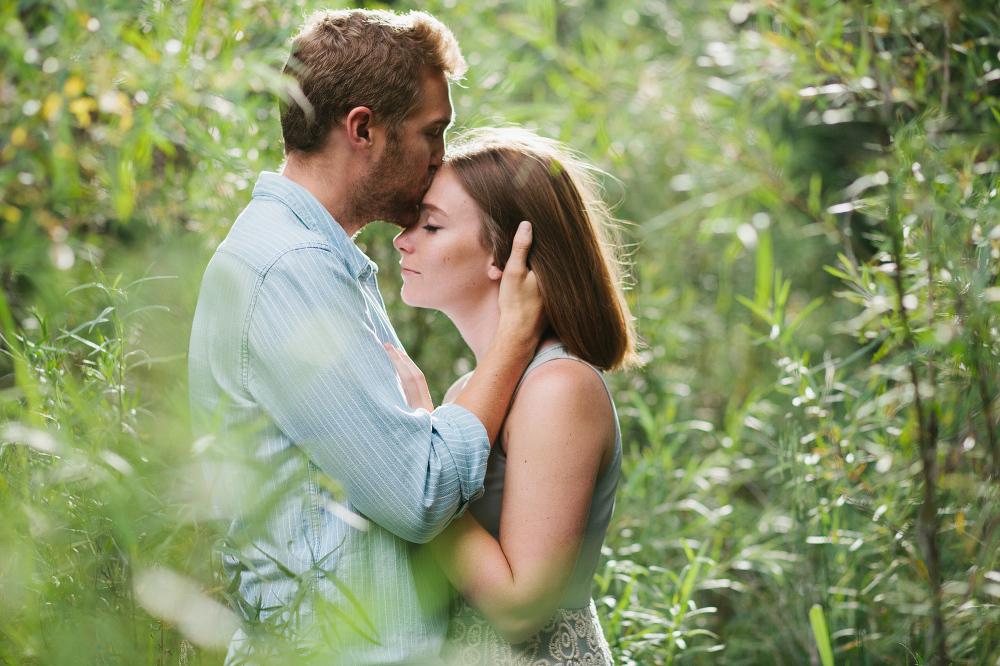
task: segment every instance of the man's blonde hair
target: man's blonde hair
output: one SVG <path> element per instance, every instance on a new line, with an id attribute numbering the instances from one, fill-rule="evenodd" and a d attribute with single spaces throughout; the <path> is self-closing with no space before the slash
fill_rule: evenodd
<path id="1" fill-rule="evenodd" d="M 467 66 L 454 36 L 446 26 L 428 13 L 416 11 L 400 14 L 385 10 L 324 10 L 309 16 L 292 42 L 290 55 L 282 71 L 297 79 L 302 94 L 292 94 L 281 103 L 281 123 L 285 152 L 314 152 L 323 146 L 330 131 L 353 108 L 362 106 L 370 109 L 376 120 L 395 132 L 419 103 L 425 71 L 442 72 L 452 81 L 464 76 Z"/>

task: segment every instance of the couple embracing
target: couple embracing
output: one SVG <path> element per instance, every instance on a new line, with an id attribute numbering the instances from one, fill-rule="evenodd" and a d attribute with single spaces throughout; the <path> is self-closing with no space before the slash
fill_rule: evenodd
<path id="1" fill-rule="evenodd" d="M 428 14 L 354 10 L 320 12 L 310 17 L 294 40 L 286 68 L 302 89 L 280 111 L 286 159 L 282 172 L 261 174 L 248 205 L 210 261 L 201 287 L 190 346 L 190 389 L 195 429 L 223 441 L 237 441 L 246 460 L 268 471 L 262 487 L 242 488 L 239 475 L 216 471 L 211 478 L 217 492 L 243 498 L 233 511 L 231 533 L 239 548 L 225 556 L 226 571 L 259 618 L 287 611 L 307 576 L 317 595 L 291 622 L 307 623 L 319 606 L 359 607 L 366 618 L 359 633 L 335 627 L 339 663 L 364 664 L 468 663 L 611 664 L 591 596 L 593 577 L 613 507 L 621 460 L 621 440 L 615 408 L 602 373 L 634 362 L 634 328 L 622 294 L 614 227 L 588 167 L 563 146 L 516 127 L 485 129 L 466 135 L 445 154 L 445 131 L 453 118 L 448 83 L 463 76 L 466 66 L 451 31 Z M 401 349 L 376 285 L 376 267 L 351 239 L 374 219 L 390 222 L 403 229 L 393 242 L 401 257 L 404 303 L 442 311 L 453 321 L 476 357 L 476 370 L 457 380 L 437 409 L 432 404 L 421 374 Z M 252 639 L 240 632 L 232 643 L 228 663 L 261 663 Z M 250 526 L 247 506 L 276 488 L 278 496 L 263 509 L 263 525 Z M 338 483 L 356 520 L 334 503 L 326 478 Z"/>

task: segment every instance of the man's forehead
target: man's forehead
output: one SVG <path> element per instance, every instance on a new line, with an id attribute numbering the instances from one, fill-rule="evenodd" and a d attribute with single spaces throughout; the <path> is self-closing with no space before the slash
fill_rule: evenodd
<path id="1" fill-rule="evenodd" d="M 426 72 L 423 78 L 420 97 L 420 101 L 414 110 L 413 117 L 426 124 L 433 124 L 437 123 L 450 124 L 453 119 L 454 111 L 451 103 L 450 86 L 443 73 Z"/>
<path id="2" fill-rule="evenodd" d="M 453 122 L 454 116 L 453 108 L 449 100 L 444 103 L 421 105 L 412 117 L 425 125 L 432 125 L 439 124 L 445 126 L 449 125 Z"/>

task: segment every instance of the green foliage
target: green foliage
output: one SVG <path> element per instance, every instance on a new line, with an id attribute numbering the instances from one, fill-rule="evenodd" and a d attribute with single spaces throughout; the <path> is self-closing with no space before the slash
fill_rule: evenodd
<path id="1" fill-rule="evenodd" d="M 738 3 L 705 25 L 706 43 L 691 55 L 696 67 L 673 86 L 691 94 L 690 136 L 680 136 L 684 159 L 670 186 L 688 196 L 642 228 L 661 230 L 665 248 L 683 246 L 684 224 L 720 250 L 721 262 L 707 267 L 720 291 L 711 310 L 703 290 L 669 324 L 709 320 L 717 327 L 693 338 L 699 350 L 727 341 L 731 348 L 709 356 L 686 405 L 667 396 L 649 401 L 652 411 L 684 418 L 718 395 L 705 420 L 724 427 L 729 447 L 766 470 L 730 485 L 717 502 L 754 516 L 749 528 L 721 533 L 741 541 L 729 553 L 752 553 L 755 545 L 783 555 L 770 571 L 749 560 L 734 572 L 756 603 L 732 599 L 743 617 L 709 627 L 727 642 L 726 661 L 796 663 L 817 657 L 806 613 L 814 602 L 828 609 L 837 661 L 992 662 L 996 659 L 994 597 L 981 577 L 996 566 L 996 492 L 993 453 L 996 425 L 996 269 L 995 136 L 993 69 L 998 36 L 997 18 L 986 4 L 888 3 L 859 4 L 779 3 L 767 8 Z M 667 261 L 649 262 L 665 284 L 704 279 L 705 266 L 674 253 L 685 269 L 678 278 Z M 665 388 L 684 372 L 657 361 L 644 370 Z M 754 317 L 746 339 L 734 334 L 747 321 L 729 306 L 734 297 Z M 669 358 L 682 340 L 676 337 L 652 352 Z M 690 453 L 698 460 L 714 449 L 710 437 L 705 448 Z M 840 286 L 815 269 L 826 262 Z M 649 237 L 638 258 L 641 283 L 644 255 L 653 241 Z"/>
<path id="2" fill-rule="evenodd" d="M 0 272 L 6 292 L 40 297 L 54 311 L 63 292 L 82 278 L 79 274 L 60 276 L 56 271 L 81 270 L 121 244 L 176 234 L 185 228 L 204 232 L 213 245 L 243 205 L 236 195 L 248 188 L 257 168 L 279 160 L 280 144 L 272 137 L 259 136 L 261 124 L 275 122 L 274 94 L 281 86 L 275 67 L 284 60 L 284 41 L 299 20 L 294 6 L 257 2 L 209 3 L 199 0 L 191 3 L 73 2 L 6 2 L 0 10 L 0 60 L 0 125 L 3 129 L 0 215 L 4 219 Z M 251 25 L 262 29 L 248 36 Z"/>
<path id="3" fill-rule="evenodd" d="M 83 285 L 74 291 L 92 289 L 100 294 L 101 313 L 71 329 L 55 329 L 40 312 L 16 338 L 5 337 L 17 363 L 16 385 L 4 394 L 5 423 L 0 461 L 4 473 L 0 492 L 5 518 L 0 534 L 3 593 L 0 654 L 5 663 L 92 663 L 113 660 L 139 664 L 168 649 L 175 651 L 192 647 L 136 602 L 146 602 L 140 583 L 144 574 L 164 565 L 188 569 L 192 575 L 211 582 L 213 569 L 204 531 L 193 519 L 183 486 L 190 471 L 176 465 L 183 457 L 176 448 L 179 433 L 159 421 L 170 417 L 166 409 L 152 414 L 142 393 L 142 377 L 154 364 L 176 362 L 168 358 L 154 358 L 133 343 L 143 323 L 161 315 L 159 306 L 143 305 L 139 291 L 150 279 L 137 280 L 125 285 L 120 274 L 114 280 Z M 154 419 L 159 436 L 151 440 L 149 422 Z"/>
<path id="4" fill-rule="evenodd" d="M 820 656 L 823 666 L 833 666 L 834 662 L 830 642 L 828 630 L 823 611 L 822 606 L 815 604 L 810 610 L 809 615 Z"/>
<path id="5" fill-rule="evenodd" d="M 998 354 L 1000 223 L 996 198 L 1000 128 L 1000 23 L 994 3 L 977 1 L 774 2 L 593 0 L 460 3 L 430 0 L 392 5 L 431 10 L 454 30 L 470 63 L 468 80 L 452 91 L 459 126 L 514 121 L 570 143 L 618 179 L 605 184 L 635 242 L 633 304 L 644 342 L 644 368 L 612 379 L 627 446 L 618 505 L 594 593 L 615 657 L 623 663 L 995 663 L 1000 653 Z M 123 3 L 63 2 L 8 2 L 0 8 L 0 307 L 10 374 L 3 385 L 4 424 L 0 463 L 0 659 L 7 663 L 220 663 L 222 654 L 172 610 L 228 597 L 214 560 L 222 547 L 194 477 L 182 361 L 201 269 L 248 197 L 256 171 L 278 169 L 281 153 L 275 106 L 286 42 L 311 4 L 247 0 Z M 436 396 L 473 361 L 443 316 L 402 306 L 389 227 L 372 224 L 357 240 L 382 267 L 379 278 L 393 321 Z M 309 660 L 318 648 L 286 633 L 286 642 L 268 643 L 286 660 Z M 173 606 L 143 593 L 166 582 L 186 591 Z M 179 280 L 134 282 L 167 273 Z"/>

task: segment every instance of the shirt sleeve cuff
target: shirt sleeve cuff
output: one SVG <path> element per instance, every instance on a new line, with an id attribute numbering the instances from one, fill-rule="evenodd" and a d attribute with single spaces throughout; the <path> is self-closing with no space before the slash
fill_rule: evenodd
<path id="1" fill-rule="evenodd" d="M 443 449 L 448 451 L 453 457 L 461 489 L 461 503 L 455 515 L 461 515 L 468 504 L 482 496 L 484 492 L 483 482 L 491 446 L 486 429 L 477 417 L 463 407 L 452 404 L 446 404 L 436 409 L 432 414 L 432 426 L 443 441 Z"/>

